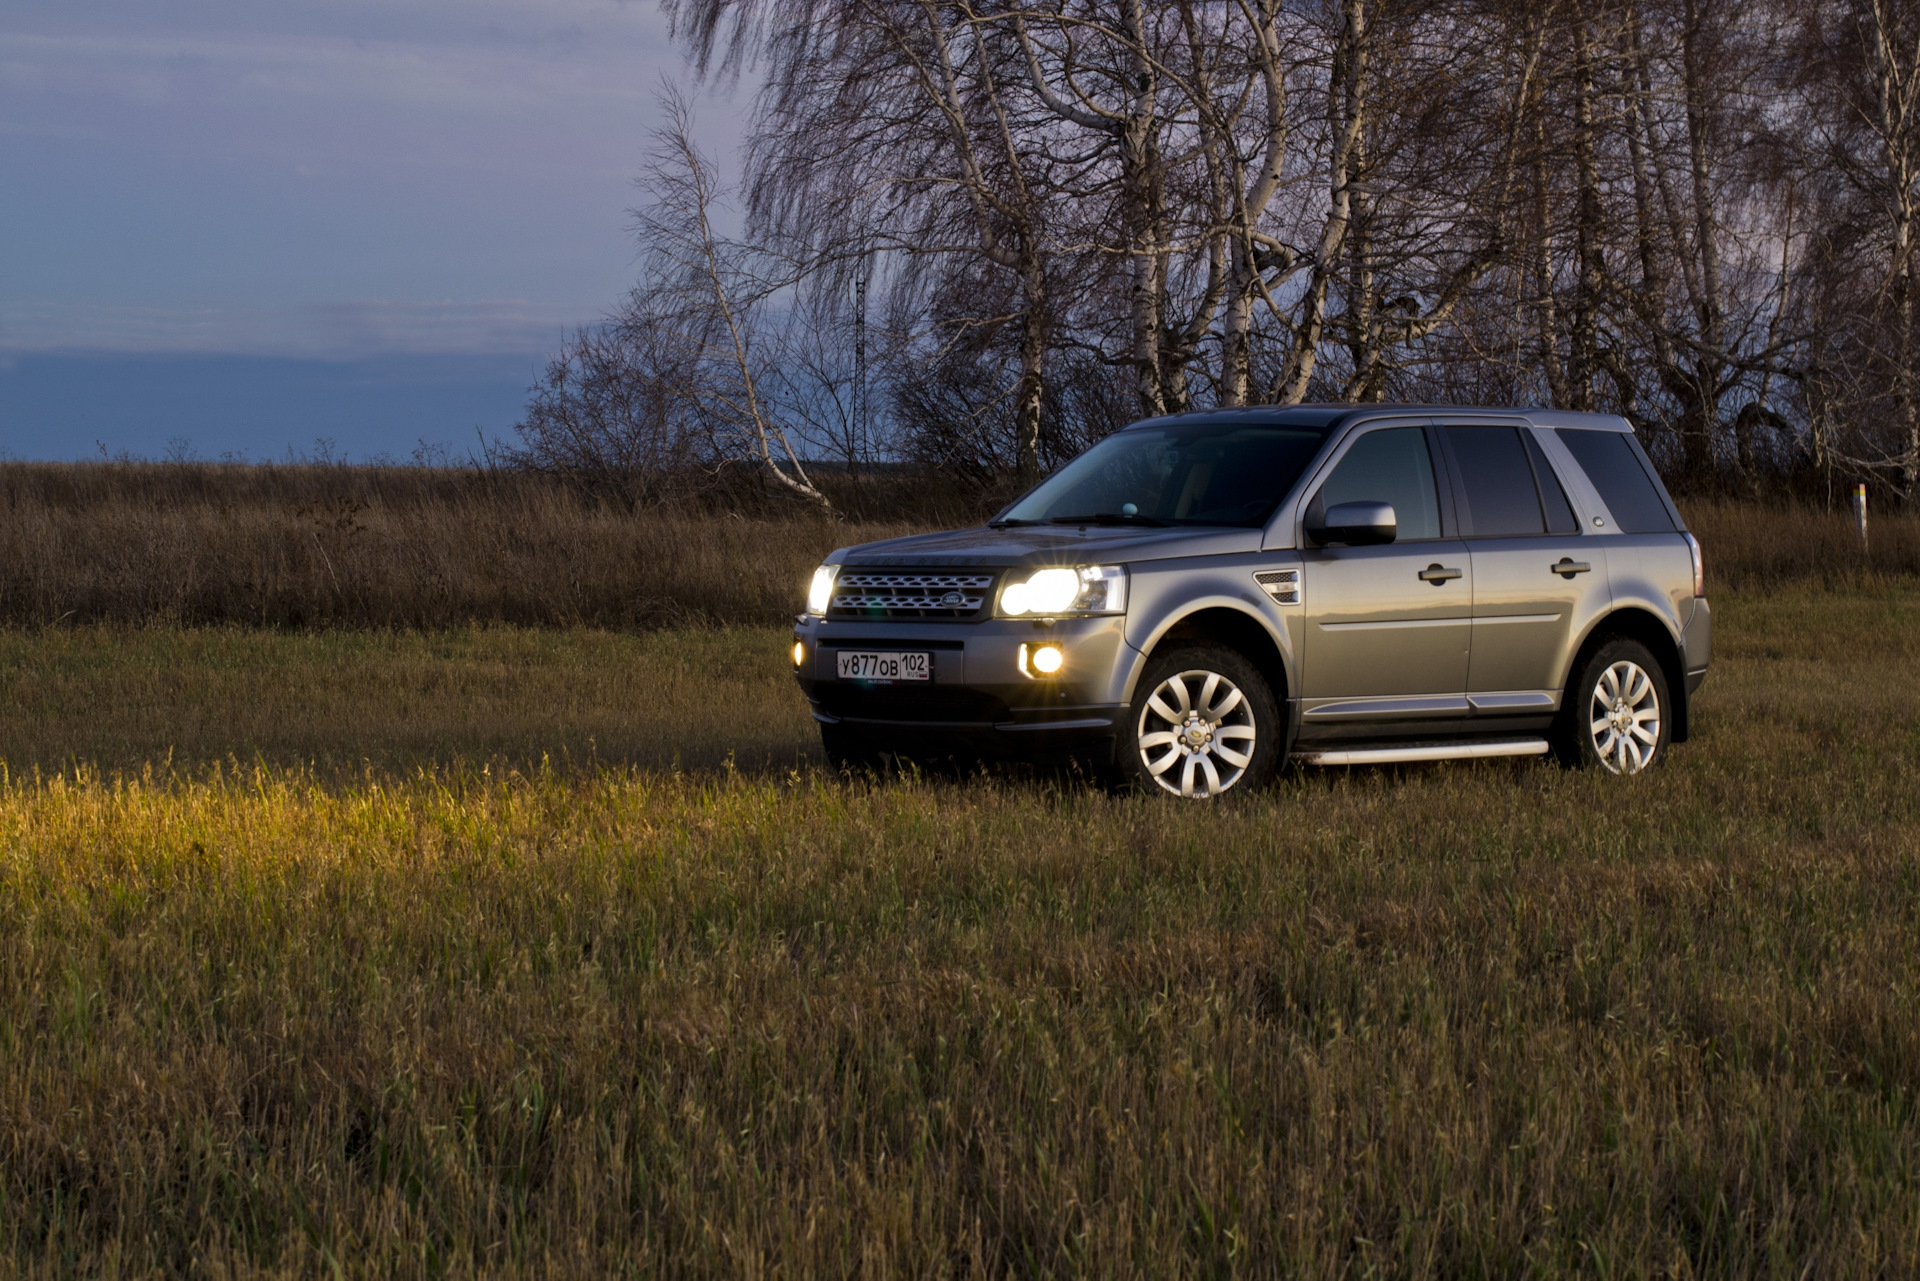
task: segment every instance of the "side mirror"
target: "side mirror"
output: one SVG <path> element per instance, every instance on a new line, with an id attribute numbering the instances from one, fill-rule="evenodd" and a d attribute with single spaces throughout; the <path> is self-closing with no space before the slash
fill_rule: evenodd
<path id="1" fill-rule="evenodd" d="M 1358 546 L 1389 544 L 1395 541 L 1397 534 L 1397 516 L 1391 504 L 1372 501 L 1356 501 L 1336 504 L 1317 515 L 1310 510 L 1306 526 L 1306 533 L 1319 544 L 1343 544 Z"/>

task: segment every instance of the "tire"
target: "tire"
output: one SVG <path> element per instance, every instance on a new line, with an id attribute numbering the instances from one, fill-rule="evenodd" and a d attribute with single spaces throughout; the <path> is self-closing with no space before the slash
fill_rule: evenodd
<path id="1" fill-rule="evenodd" d="M 1643 644 L 1623 637 L 1605 641 L 1581 664 L 1567 690 L 1553 745 L 1558 758 L 1572 768 L 1604 770 L 1614 774 L 1638 774 L 1663 758 L 1670 739 L 1673 704 L 1663 668 Z"/>
<path id="2" fill-rule="evenodd" d="M 1154 656 L 1144 672 L 1115 746 L 1116 767 L 1126 784 L 1148 793 L 1202 800 L 1255 791 L 1273 779 L 1283 751 L 1284 726 L 1276 698 L 1261 672 L 1239 652 L 1219 645 L 1193 645 Z"/>

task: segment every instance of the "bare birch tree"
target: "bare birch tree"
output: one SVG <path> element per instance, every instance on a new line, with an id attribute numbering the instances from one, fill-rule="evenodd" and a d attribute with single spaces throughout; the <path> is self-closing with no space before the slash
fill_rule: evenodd
<path id="1" fill-rule="evenodd" d="M 781 488 L 829 512 L 833 505 L 811 481 L 787 431 L 761 390 L 760 318 L 769 299 L 795 285 L 792 265 L 722 237 L 714 222 L 726 195 L 713 162 L 693 144 L 691 112 L 683 95 L 669 89 L 658 100 L 667 122 L 657 130 L 640 181 L 648 201 L 634 212 L 634 231 L 641 248 L 642 280 L 630 294 L 620 325 L 641 341 L 667 334 L 691 354 L 690 376 L 682 394 L 695 398 L 718 457 L 750 459 Z"/>
<path id="2" fill-rule="evenodd" d="M 887 294 L 888 432 L 864 447 L 1025 483 L 1120 416 L 1264 401 L 1493 399 L 1622 412 L 1640 426 L 1659 462 L 1686 485 L 1755 487 L 1811 464 L 1920 485 L 1920 288 L 1914 260 L 1920 169 L 1920 0 L 931 0 L 665 0 L 701 69 L 762 69 L 749 158 L 746 245 L 713 234 L 705 162 L 687 147 L 673 159 L 675 201 L 652 206 L 684 234 L 657 228 L 635 314 L 672 318 L 696 351 L 708 428 L 804 497 L 806 449 L 828 449 L 833 358 L 818 342 L 784 358 L 775 337 L 784 323 L 833 327 L 851 263 L 880 255 Z M 767 379 L 783 359 L 800 374 Z"/>

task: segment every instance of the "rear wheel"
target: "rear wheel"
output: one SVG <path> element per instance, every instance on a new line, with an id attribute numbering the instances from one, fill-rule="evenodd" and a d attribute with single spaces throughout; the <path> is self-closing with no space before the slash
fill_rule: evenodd
<path id="1" fill-rule="evenodd" d="M 1643 644 L 1620 637 L 1603 643 L 1583 664 L 1567 691 L 1554 743 L 1557 755 L 1568 765 L 1584 768 L 1600 768 L 1615 774 L 1637 774 L 1661 758 L 1670 739 L 1671 725 L 1669 691 L 1663 669 Z"/>
<path id="2" fill-rule="evenodd" d="M 1277 767 L 1283 734 L 1277 701 L 1263 676 L 1241 653 L 1223 646 L 1201 645 L 1180 648 L 1152 659 L 1140 682 L 1116 754 L 1121 775 L 1139 789 L 1193 799 L 1212 799 L 1231 792 L 1250 792 L 1270 781 Z"/>

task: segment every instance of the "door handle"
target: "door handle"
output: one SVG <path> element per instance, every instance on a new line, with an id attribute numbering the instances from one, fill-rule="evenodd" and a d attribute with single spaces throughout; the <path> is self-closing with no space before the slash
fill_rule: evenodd
<path id="1" fill-rule="evenodd" d="M 1560 561 L 1550 567 L 1550 571 L 1559 574 L 1564 578 L 1570 581 L 1576 574 L 1590 572 L 1591 566 L 1584 562 L 1575 562 L 1571 558 L 1563 556 Z"/>
<path id="2" fill-rule="evenodd" d="M 1434 563 L 1418 573 L 1419 578 L 1436 586 L 1441 585 L 1447 581 L 1462 577 L 1461 569 L 1444 567 L 1438 563 Z"/>

